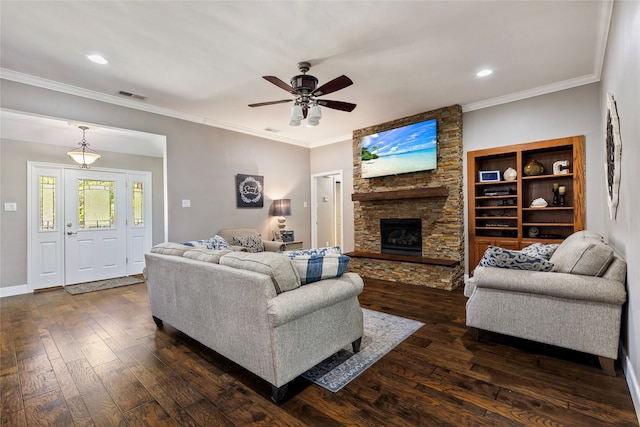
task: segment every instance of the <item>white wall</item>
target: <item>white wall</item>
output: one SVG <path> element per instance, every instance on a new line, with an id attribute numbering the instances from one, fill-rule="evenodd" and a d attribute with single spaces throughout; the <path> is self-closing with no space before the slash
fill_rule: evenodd
<path id="1" fill-rule="evenodd" d="M 611 92 L 616 100 L 620 122 L 620 127 L 622 142 L 622 155 L 621 178 L 617 216 L 614 220 L 610 219 L 606 202 L 601 207 L 604 233 L 610 243 L 627 261 L 627 280 L 628 302 L 624 322 L 622 339 L 626 357 L 623 361 L 627 378 L 637 412 L 640 418 L 640 391 L 638 380 L 640 373 L 640 263 L 640 170 L 640 78 L 640 1 L 615 1 L 599 95 L 600 134 L 605 135 L 606 99 L 607 93 Z M 604 137 L 602 137 L 599 164 L 596 173 L 604 188 Z"/>
<path id="2" fill-rule="evenodd" d="M 586 221 L 586 228 L 604 234 L 602 204 L 607 204 L 604 195 L 604 182 L 601 175 L 603 150 L 601 132 L 602 119 L 599 104 L 599 87 L 596 83 L 476 111 L 463 114 L 463 139 L 465 180 L 465 195 L 467 191 L 466 186 L 466 152 L 487 148 L 578 135 L 585 135 L 585 160 L 587 173 L 585 181 Z M 465 197 L 465 233 L 468 233 L 468 201 Z"/>

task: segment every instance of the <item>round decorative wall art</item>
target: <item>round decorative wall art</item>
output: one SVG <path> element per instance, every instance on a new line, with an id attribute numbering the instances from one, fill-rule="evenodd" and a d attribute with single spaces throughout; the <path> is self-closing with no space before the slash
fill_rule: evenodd
<path id="1" fill-rule="evenodd" d="M 606 161 L 605 165 L 606 175 L 606 179 L 610 217 L 613 221 L 616 217 L 617 209 L 619 198 L 619 187 L 621 174 L 620 170 L 621 164 L 621 145 L 622 145 L 617 107 L 613 94 L 608 93 L 607 98 L 607 110 L 606 135 Z"/>
<path id="2" fill-rule="evenodd" d="M 263 207 L 263 188 L 264 178 L 260 176 L 245 175 L 239 174 L 236 176 L 237 192 L 237 207 Z"/>

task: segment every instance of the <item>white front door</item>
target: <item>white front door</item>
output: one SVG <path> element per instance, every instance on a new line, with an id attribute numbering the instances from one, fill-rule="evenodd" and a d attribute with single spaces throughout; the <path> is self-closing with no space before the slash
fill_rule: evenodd
<path id="1" fill-rule="evenodd" d="M 125 276 L 127 275 L 127 228 L 126 173 L 66 169 L 64 173 L 65 187 L 64 229 L 65 249 L 65 285 Z"/>

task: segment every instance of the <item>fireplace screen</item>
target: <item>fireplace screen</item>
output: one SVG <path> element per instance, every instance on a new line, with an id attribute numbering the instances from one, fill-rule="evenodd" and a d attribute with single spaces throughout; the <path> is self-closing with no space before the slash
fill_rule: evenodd
<path id="1" fill-rule="evenodd" d="M 422 230 L 421 219 L 381 219 L 380 223 L 381 239 L 381 253 L 415 256 L 422 256 Z"/>

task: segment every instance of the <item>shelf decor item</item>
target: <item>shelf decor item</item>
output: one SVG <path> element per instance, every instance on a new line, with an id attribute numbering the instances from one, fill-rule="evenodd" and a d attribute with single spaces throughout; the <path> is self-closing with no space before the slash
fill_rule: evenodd
<path id="1" fill-rule="evenodd" d="M 570 173 L 569 168 L 569 161 L 567 160 L 563 160 L 561 161 L 557 161 L 553 163 L 553 174 L 556 175 L 561 175 L 568 174 Z"/>
<path id="2" fill-rule="evenodd" d="M 533 200 L 530 206 L 532 208 L 543 208 L 547 206 L 548 206 L 548 204 L 544 198 L 537 198 Z"/>
<path id="3" fill-rule="evenodd" d="M 524 167 L 524 175 L 529 176 L 535 176 L 542 175 L 544 172 L 544 167 L 541 163 L 536 160 L 531 160 L 531 161 L 527 163 Z"/>
<path id="4" fill-rule="evenodd" d="M 514 168 L 510 167 L 509 167 L 503 172 L 503 176 L 504 180 L 508 181 L 512 181 L 516 179 L 517 177 L 517 172 Z"/>
<path id="5" fill-rule="evenodd" d="M 552 185 L 553 191 L 552 189 L 553 195 L 553 200 L 552 202 L 553 206 L 558 206 L 559 202 L 558 194 L 559 190 L 559 184 L 557 183 L 553 183 Z"/>
<path id="6" fill-rule="evenodd" d="M 490 171 L 479 171 L 479 182 L 499 182 L 500 180 L 500 171 L 496 170 L 492 170 Z"/>
<path id="7" fill-rule="evenodd" d="M 284 230 L 286 231 L 282 231 L 282 241 L 285 242 L 293 242 L 294 240 L 294 231 L 290 230 Z"/>

